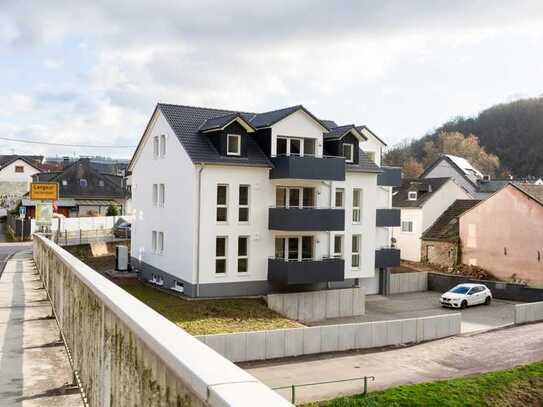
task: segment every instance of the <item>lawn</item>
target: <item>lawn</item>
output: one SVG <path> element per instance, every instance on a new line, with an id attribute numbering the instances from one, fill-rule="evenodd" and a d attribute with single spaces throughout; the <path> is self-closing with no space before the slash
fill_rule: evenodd
<path id="1" fill-rule="evenodd" d="M 326 402 L 307 404 L 306 407 L 415 407 L 429 406 L 450 407 L 470 406 L 493 407 L 538 407 L 543 406 L 543 362 L 539 362 L 513 369 L 467 377 L 423 384 L 401 386 L 380 392 L 371 393 L 366 396 L 357 396 L 341 398 Z"/>
<path id="2" fill-rule="evenodd" d="M 185 300 L 145 285 L 139 281 L 134 283 L 121 285 L 124 289 L 149 306 L 191 334 L 196 335 L 239 332 L 299 327 L 304 326 L 299 323 L 286 318 L 269 309 L 263 299 L 228 299 L 206 300 Z"/>

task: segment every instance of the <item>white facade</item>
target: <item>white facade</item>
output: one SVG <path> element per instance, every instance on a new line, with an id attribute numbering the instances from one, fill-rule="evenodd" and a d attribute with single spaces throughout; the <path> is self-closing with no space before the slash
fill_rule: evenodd
<path id="1" fill-rule="evenodd" d="M 38 169 L 21 159 L 18 159 L 10 163 L 0 169 L 0 216 L 6 216 L 6 210 L 15 208 L 25 193 L 26 194 L 29 190 L 32 176 L 40 172 Z"/>
<path id="2" fill-rule="evenodd" d="M 247 295 L 261 292 L 268 283 L 268 259 L 275 256 L 275 237 L 313 236 L 312 258 L 317 259 L 334 256 L 334 235 L 343 235 L 342 254 L 345 261 L 345 281 L 356 281 L 373 293 L 376 289 L 375 249 L 390 243 L 389 228 L 376 228 L 376 208 L 391 208 L 391 187 L 378 187 L 376 172 L 346 172 L 346 181 L 319 181 L 315 180 L 271 179 L 269 167 L 193 163 L 162 113 L 157 108 L 130 166 L 134 220 L 132 226 L 132 257 L 145 265 L 146 270 L 150 270 L 151 280 L 165 287 L 182 291 L 191 296 Z M 268 209 L 276 205 L 276 191 L 278 187 L 314 188 L 314 206 L 320 208 L 334 208 L 336 188 L 344 190 L 345 229 L 341 232 L 282 232 L 268 229 Z M 323 156 L 323 128 L 301 109 L 271 126 L 271 156 L 276 155 L 276 137 L 315 138 L 315 156 Z M 239 186 L 249 186 L 248 222 L 239 222 Z M 226 237 L 225 272 L 218 274 L 216 270 L 216 237 Z M 238 242 L 240 237 L 248 237 L 247 272 L 238 272 Z M 226 221 L 217 222 L 217 187 L 227 186 L 227 203 L 220 206 L 227 211 Z M 361 222 L 353 222 L 353 189 L 361 190 Z M 360 236 L 360 267 L 352 267 L 352 235 Z M 155 139 L 166 136 L 166 152 L 163 157 L 156 157 Z M 165 196 L 164 205 L 156 205 L 156 189 L 164 184 Z M 380 163 L 382 145 L 371 140 L 366 143 L 374 148 L 376 161 Z"/>
<path id="3" fill-rule="evenodd" d="M 471 199 L 471 196 L 460 186 L 450 178 L 443 186 L 433 193 L 431 197 L 423 203 L 421 207 L 411 208 L 401 208 L 401 218 L 402 226 L 398 227 L 391 228 L 393 237 L 396 239 L 396 245 L 401 251 L 401 258 L 405 260 L 421 262 L 421 237 L 424 231 L 433 224 L 442 213 L 457 199 Z M 412 226 L 408 228 L 404 226 L 407 222 Z"/>

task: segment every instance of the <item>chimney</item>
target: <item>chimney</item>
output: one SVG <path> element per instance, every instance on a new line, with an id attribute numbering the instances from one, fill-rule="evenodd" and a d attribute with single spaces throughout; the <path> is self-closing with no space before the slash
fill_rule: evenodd
<path id="1" fill-rule="evenodd" d="M 70 158 L 66 156 L 64 156 L 62 162 L 62 168 L 65 169 L 69 166 L 70 162 Z"/>

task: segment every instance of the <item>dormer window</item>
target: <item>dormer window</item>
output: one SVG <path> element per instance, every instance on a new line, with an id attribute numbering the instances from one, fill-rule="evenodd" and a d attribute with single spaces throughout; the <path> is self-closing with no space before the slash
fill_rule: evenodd
<path id="1" fill-rule="evenodd" d="M 241 136 L 236 134 L 228 134 L 227 137 L 227 155 L 232 155 L 239 156 L 241 153 Z"/>
<path id="2" fill-rule="evenodd" d="M 345 157 L 345 161 L 348 163 L 352 163 L 354 160 L 354 154 L 353 147 L 355 147 L 351 144 L 343 144 L 343 156 Z"/>
<path id="3" fill-rule="evenodd" d="M 418 195 L 416 191 L 409 191 L 408 194 L 408 200 L 412 201 L 416 201 L 417 199 L 417 195 Z"/>

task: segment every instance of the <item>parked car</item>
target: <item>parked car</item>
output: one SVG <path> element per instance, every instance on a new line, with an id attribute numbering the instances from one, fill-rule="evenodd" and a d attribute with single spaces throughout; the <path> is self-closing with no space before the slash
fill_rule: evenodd
<path id="1" fill-rule="evenodd" d="M 120 220 L 114 225 L 113 229 L 113 233 L 115 237 L 120 238 L 131 238 L 131 224 L 123 220 Z"/>
<path id="2" fill-rule="evenodd" d="M 474 305 L 481 304 L 489 305 L 492 300 L 492 294 L 489 288 L 482 284 L 469 284 L 460 284 L 454 287 L 442 295 L 440 299 L 441 305 L 446 307 L 463 308 Z"/>

